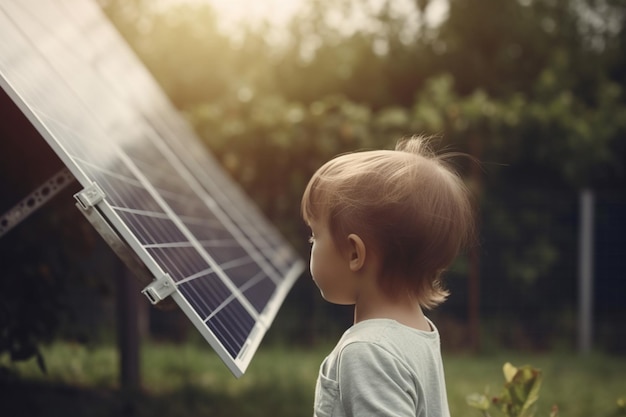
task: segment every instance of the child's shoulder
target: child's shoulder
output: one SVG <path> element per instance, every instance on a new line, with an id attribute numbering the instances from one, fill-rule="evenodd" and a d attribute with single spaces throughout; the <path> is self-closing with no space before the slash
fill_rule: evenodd
<path id="1" fill-rule="evenodd" d="M 360 342 L 372 343 L 382 345 L 411 343 L 415 343 L 421 340 L 428 340 L 439 341 L 439 335 L 437 330 L 434 325 L 430 322 L 433 330 L 428 332 L 415 329 L 404 325 L 394 320 L 388 319 L 370 319 L 355 324 L 346 331 L 338 344 L 345 346 L 351 343 Z"/>

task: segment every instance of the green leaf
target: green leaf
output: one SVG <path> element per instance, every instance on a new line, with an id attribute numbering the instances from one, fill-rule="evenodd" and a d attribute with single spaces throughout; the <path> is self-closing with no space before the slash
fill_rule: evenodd
<path id="1" fill-rule="evenodd" d="M 491 403 L 489 399 L 483 394 L 474 393 L 467 396 L 466 399 L 467 404 L 472 407 L 482 411 L 487 411 L 490 407 Z"/>
<path id="2" fill-rule="evenodd" d="M 532 415 L 530 412 L 532 407 L 535 405 L 539 398 L 539 393 L 541 386 L 542 378 L 542 374 L 540 370 L 531 368 L 527 366 L 524 372 L 524 385 L 526 390 L 526 394 L 525 401 L 521 412 L 521 416 Z"/>
<path id="3" fill-rule="evenodd" d="M 508 362 L 503 365 L 503 371 L 506 382 L 511 382 L 518 371 L 518 369 L 510 363 Z"/>

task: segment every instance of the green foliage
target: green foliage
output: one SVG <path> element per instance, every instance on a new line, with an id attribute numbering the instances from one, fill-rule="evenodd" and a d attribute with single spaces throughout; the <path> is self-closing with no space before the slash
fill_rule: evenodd
<path id="1" fill-rule="evenodd" d="M 491 401 L 486 395 L 478 394 L 472 394 L 466 398 L 468 405 L 481 411 L 485 416 L 489 416 L 488 411 L 493 403 L 497 406 L 506 417 L 531 417 L 535 416 L 536 410 L 536 403 L 539 398 L 539 393 L 542 381 L 542 375 L 541 371 L 528 365 L 518 368 L 507 362 L 503 367 L 503 371 L 505 379 L 504 389 L 500 395 L 492 398 Z M 556 417 L 558 413 L 557 407 L 553 407 L 550 417 Z"/>
<path id="2" fill-rule="evenodd" d="M 518 369 L 509 363 L 506 363 L 503 368 L 506 382 L 504 391 L 500 397 L 495 401 L 508 416 L 530 417 L 535 414 L 534 407 L 539 397 L 539 391 L 541 386 L 542 376 L 541 371 L 533 368 L 527 365 Z"/>
<path id="3" fill-rule="evenodd" d="M 489 397 L 488 388 L 484 394 L 473 393 L 467 396 L 466 401 L 469 406 L 480 411 L 486 417 L 490 417 L 490 410 L 494 405 L 505 417 L 533 417 L 537 415 L 537 404 L 542 384 L 543 375 L 542 371 L 529 365 L 525 365 L 518 368 L 508 362 L 503 365 L 503 372 L 505 381 L 503 389 L 499 396 Z M 626 415 L 626 402 L 621 398 L 617 398 L 614 410 L 610 412 L 609 416 L 617 416 Z M 559 407 L 552 405 L 549 413 L 541 414 L 555 417 L 559 416 Z"/>

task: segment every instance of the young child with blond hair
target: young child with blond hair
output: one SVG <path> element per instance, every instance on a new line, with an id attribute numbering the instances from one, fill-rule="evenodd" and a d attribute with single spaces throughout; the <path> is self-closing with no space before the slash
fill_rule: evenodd
<path id="1" fill-rule="evenodd" d="M 321 365 L 315 392 L 314 416 L 408 416 L 449 417 L 439 334 L 435 326 L 424 314 L 424 310 L 433 308 L 445 300 L 448 294 L 441 281 L 442 275 L 472 234 L 473 216 L 468 190 L 449 163 L 454 154 L 437 155 L 431 150 L 427 138 L 413 137 L 398 142 L 395 150 L 362 151 L 338 156 L 320 167 L 308 183 L 302 199 L 302 216 L 312 230 L 310 272 L 324 299 L 332 303 L 354 306 L 354 322 Z"/>

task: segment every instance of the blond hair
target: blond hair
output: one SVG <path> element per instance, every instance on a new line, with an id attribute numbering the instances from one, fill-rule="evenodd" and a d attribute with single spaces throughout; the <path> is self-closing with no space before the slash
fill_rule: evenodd
<path id="1" fill-rule="evenodd" d="M 442 284 L 441 277 L 443 271 L 452 263 L 462 246 L 468 242 L 473 230 L 473 212 L 468 190 L 462 180 L 448 162 L 458 153 L 437 155 L 431 150 L 427 137 L 414 137 L 399 141 L 394 150 L 365 151 L 341 155 L 331 160 L 318 169 L 307 185 L 302 200 L 302 215 L 305 220 L 326 220 L 335 242 L 341 250 L 347 250 L 347 237 L 351 232 L 358 235 L 382 258 L 381 288 L 391 295 L 410 294 L 425 308 L 432 308 L 444 301 L 449 294 Z"/>

